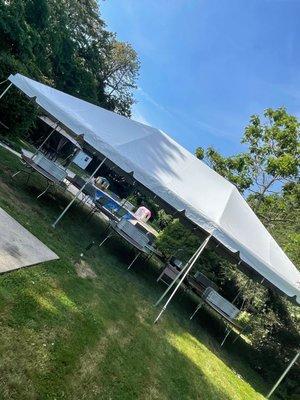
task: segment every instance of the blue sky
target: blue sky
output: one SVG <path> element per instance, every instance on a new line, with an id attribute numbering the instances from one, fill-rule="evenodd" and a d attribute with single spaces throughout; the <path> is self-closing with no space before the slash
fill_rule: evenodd
<path id="1" fill-rule="evenodd" d="M 133 118 L 163 130 L 184 146 L 193 152 L 197 146 L 207 147 L 211 144 L 224 154 L 232 154 L 241 150 L 240 139 L 251 114 L 262 112 L 267 107 L 286 106 L 290 113 L 300 116 L 300 22 L 300 0 L 107 0 L 100 3 L 101 14 L 109 29 L 117 33 L 118 39 L 131 43 L 138 53 L 141 63 L 140 75 L 135 96 L 138 102 L 134 107 Z"/>

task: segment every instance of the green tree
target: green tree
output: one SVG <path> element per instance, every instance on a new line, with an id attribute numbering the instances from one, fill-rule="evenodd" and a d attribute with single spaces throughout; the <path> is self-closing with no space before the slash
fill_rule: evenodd
<path id="1" fill-rule="evenodd" d="M 251 116 L 250 123 L 246 126 L 242 142 L 243 144 L 247 145 L 247 151 L 240 154 L 228 157 L 224 157 L 213 148 L 209 148 L 205 151 L 201 148 L 197 149 L 196 154 L 198 157 L 204 159 L 210 166 L 237 186 L 241 192 L 248 191 L 253 194 L 251 204 L 257 212 L 266 194 L 279 191 L 285 185 L 291 182 L 296 182 L 299 178 L 300 154 L 300 147 L 299 143 L 300 127 L 299 122 L 296 117 L 288 114 L 285 108 L 280 108 L 275 110 L 270 108 L 265 111 L 262 117 L 255 115 Z"/>
<path id="2" fill-rule="evenodd" d="M 135 83 L 138 75 L 140 65 L 137 56 L 137 54 L 130 44 L 119 42 L 114 38 L 111 39 L 109 51 L 105 60 L 106 65 L 103 71 L 102 79 L 106 86 L 106 92 L 109 98 L 109 100 L 113 105 L 114 109 L 118 110 L 121 114 L 129 116 L 131 115 L 130 109 L 134 101 L 132 91 L 137 88 Z"/>
<path id="3" fill-rule="evenodd" d="M 241 193 L 250 188 L 253 184 L 253 180 L 250 171 L 250 163 L 251 161 L 249 156 L 247 153 L 243 153 L 236 155 L 228 157 L 222 156 L 218 151 L 211 147 L 206 150 L 200 147 L 196 149 L 196 157 L 206 162 L 210 167 L 230 181 L 238 188 Z"/>
<path id="4" fill-rule="evenodd" d="M 53 86 L 70 94 L 130 117 L 131 107 L 134 101 L 133 92 L 138 73 L 139 64 L 137 55 L 131 46 L 117 41 L 115 35 L 106 29 L 105 24 L 100 15 L 99 3 L 95 0 L 74 1 L 70 0 L 0 0 L 0 82 L 4 81 L 9 75 L 19 72 L 27 76 Z M 0 112 L 0 121 L 13 130 L 7 131 L 0 123 L 0 133 L 5 134 L 10 132 L 16 134 L 25 133 L 33 123 L 35 114 L 32 107 L 28 106 L 28 100 L 18 94 L 16 90 L 11 90 L 1 103 Z"/>

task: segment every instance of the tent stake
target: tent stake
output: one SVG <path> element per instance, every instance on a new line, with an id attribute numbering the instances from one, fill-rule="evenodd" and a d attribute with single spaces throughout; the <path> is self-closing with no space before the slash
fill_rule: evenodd
<path id="1" fill-rule="evenodd" d="M 82 187 L 76 194 L 75 196 L 66 207 L 58 217 L 52 225 L 53 228 L 55 228 L 57 224 L 68 210 L 74 202 L 79 196 L 82 192 L 86 185 L 91 182 L 94 176 L 107 159 L 106 157 L 105 157 L 94 171 L 90 177 L 85 183 Z"/>
<path id="2" fill-rule="evenodd" d="M 160 318 L 166 309 L 168 305 L 176 293 L 186 276 L 193 266 L 200 256 L 212 236 L 212 234 L 210 234 L 204 241 L 197 251 L 197 252 L 191 263 L 186 269 L 177 285 L 168 299 L 164 305 L 162 309 L 155 320 L 154 323 L 158 323 L 157 322 Z"/>
<path id="3" fill-rule="evenodd" d="M 271 398 L 270 397 L 279 385 L 283 379 L 292 367 L 296 362 L 300 354 L 300 350 L 299 349 L 297 353 L 290 363 L 286 369 L 275 384 L 269 393 L 268 392 L 267 399 Z"/>

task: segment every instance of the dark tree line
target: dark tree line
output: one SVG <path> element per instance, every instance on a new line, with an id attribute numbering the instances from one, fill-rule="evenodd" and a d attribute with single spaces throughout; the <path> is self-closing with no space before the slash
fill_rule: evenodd
<path id="1" fill-rule="evenodd" d="M 98 2 L 94 0 L 0 0 L 0 82 L 4 81 L 9 75 L 18 72 L 52 86 L 58 89 L 129 117 L 134 100 L 133 93 L 139 69 L 139 62 L 135 50 L 127 43 L 118 42 L 115 35 L 107 30 L 104 22 L 101 18 Z M 32 107 L 14 89 L 1 104 L 0 121 L 10 128 L 12 124 L 17 127 L 17 131 L 24 132 L 30 125 L 34 116 Z M 8 133 L 5 129 L 2 133 Z"/>

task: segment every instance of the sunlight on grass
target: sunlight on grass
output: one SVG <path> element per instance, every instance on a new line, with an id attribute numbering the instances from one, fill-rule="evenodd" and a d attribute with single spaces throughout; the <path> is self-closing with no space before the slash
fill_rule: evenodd
<path id="1" fill-rule="evenodd" d="M 31 289 L 25 292 L 31 297 L 44 309 L 54 314 L 58 314 L 60 312 L 59 307 L 60 305 L 63 308 L 73 312 L 79 312 L 78 308 L 74 302 L 66 295 L 66 293 L 61 290 L 53 289 L 47 293 L 41 294 Z"/>
<path id="2" fill-rule="evenodd" d="M 54 314 L 58 314 L 58 310 L 53 304 L 50 300 L 43 296 L 36 294 L 31 294 L 34 299 L 41 307 Z"/>
<path id="3" fill-rule="evenodd" d="M 78 309 L 76 305 L 64 292 L 60 291 L 54 291 L 53 293 L 56 299 L 63 305 L 73 311 L 78 311 Z"/>
<path id="4" fill-rule="evenodd" d="M 240 400 L 240 393 L 244 393 L 245 399 L 263 399 L 264 397 L 260 395 L 233 370 L 228 367 L 223 361 L 214 354 L 205 346 L 189 333 L 187 332 L 179 335 L 171 333 L 167 334 L 167 341 L 192 362 L 201 372 L 205 374 L 207 380 L 213 384 L 221 388 L 231 399 Z"/>

